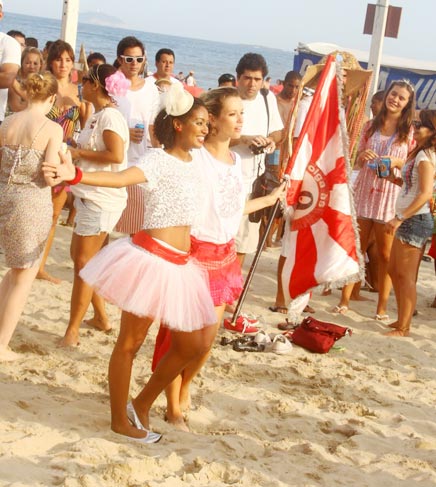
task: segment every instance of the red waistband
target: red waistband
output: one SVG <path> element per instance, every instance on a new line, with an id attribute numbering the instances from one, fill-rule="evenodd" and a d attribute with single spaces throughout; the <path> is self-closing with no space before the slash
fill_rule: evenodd
<path id="1" fill-rule="evenodd" d="M 191 253 L 180 253 L 169 248 L 161 244 L 150 236 L 144 231 L 140 231 L 132 237 L 132 243 L 143 248 L 149 252 L 169 262 L 179 265 L 184 265 L 187 263 Z"/>

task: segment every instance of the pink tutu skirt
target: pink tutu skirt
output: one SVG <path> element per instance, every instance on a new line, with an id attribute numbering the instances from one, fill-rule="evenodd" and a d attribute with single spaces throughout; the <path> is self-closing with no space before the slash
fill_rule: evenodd
<path id="1" fill-rule="evenodd" d="M 216 316 L 208 285 L 207 273 L 201 269 L 189 255 L 163 245 L 143 232 L 132 237 L 120 239 L 102 249 L 80 272 L 80 277 L 91 286 L 105 299 L 126 311 L 141 317 L 150 317 L 173 330 L 191 332 L 216 323 Z M 141 242 L 137 242 L 137 235 L 141 235 Z M 153 250 L 147 250 L 142 246 L 145 240 L 145 246 Z"/>

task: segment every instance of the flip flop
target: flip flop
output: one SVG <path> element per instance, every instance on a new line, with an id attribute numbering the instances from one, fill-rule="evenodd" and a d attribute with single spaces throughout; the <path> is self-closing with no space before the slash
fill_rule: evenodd
<path id="1" fill-rule="evenodd" d="M 291 322 L 286 318 L 286 320 L 284 323 L 280 323 L 277 325 L 279 330 L 286 331 L 293 330 L 298 327 L 298 324 Z"/>
<path id="2" fill-rule="evenodd" d="M 377 322 L 378 321 L 384 322 L 389 320 L 390 318 L 388 314 L 376 314 L 374 318 Z"/>
<path id="3" fill-rule="evenodd" d="M 348 306 L 342 305 L 337 305 L 333 308 L 332 312 L 342 314 L 346 314 L 346 313 L 348 310 Z"/>
<path id="4" fill-rule="evenodd" d="M 288 308 L 285 306 L 270 306 L 268 309 L 273 312 L 275 312 L 283 314 L 287 314 L 288 312 Z"/>

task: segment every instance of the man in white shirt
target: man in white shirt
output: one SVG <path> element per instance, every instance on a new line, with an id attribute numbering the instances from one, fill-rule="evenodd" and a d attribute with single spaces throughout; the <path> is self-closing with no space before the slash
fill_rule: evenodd
<path id="1" fill-rule="evenodd" d="M 150 76 L 158 80 L 165 79 L 173 83 L 180 81 L 173 75 L 174 66 L 175 62 L 175 55 L 174 51 L 168 48 L 161 48 L 156 52 L 155 59 L 156 72 Z"/>
<path id="2" fill-rule="evenodd" d="M 153 77 L 144 79 L 139 75 L 143 71 L 146 60 L 146 54 L 144 44 L 134 36 L 129 36 L 122 39 L 117 46 L 117 60 L 122 72 L 131 82 L 131 86 L 124 97 L 115 97 L 119 110 L 124 116 L 128 124 L 130 135 L 130 142 L 128 152 L 128 167 L 136 165 L 150 148 L 157 145 L 153 130 L 155 118 L 160 109 L 160 101 L 159 92 Z M 142 228 L 144 212 L 143 190 L 139 185 L 128 186 L 128 203 L 117 225 L 116 230 L 123 233 L 134 234 Z"/>
<path id="3" fill-rule="evenodd" d="M 252 185 L 258 174 L 262 174 L 265 170 L 265 153 L 272 153 L 275 149 L 276 143 L 281 140 L 283 125 L 278 109 L 276 99 L 272 91 L 262 94 L 261 90 L 263 81 L 268 72 L 267 64 L 262 55 L 254 53 L 247 53 L 240 60 L 236 68 L 238 84 L 237 88 L 243 102 L 244 110 L 244 121 L 240 139 L 232 141 L 232 149 L 241 156 L 243 178 L 246 194 L 250 197 Z M 246 254 L 255 252 L 258 247 L 260 222 L 254 223 L 249 221 L 248 216 L 243 216 L 239 230 L 235 240 L 239 258 L 242 266 Z M 264 152 L 257 155 L 253 153 L 253 149 L 262 148 Z"/>
<path id="4" fill-rule="evenodd" d="M 7 103 L 8 89 L 11 85 L 16 77 L 18 71 L 20 67 L 21 57 L 21 49 L 19 44 L 16 40 L 2 32 L 0 32 L 0 123 L 3 122 Z M 0 0 L 0 21 L 3 17 L 3 0 Z"/>

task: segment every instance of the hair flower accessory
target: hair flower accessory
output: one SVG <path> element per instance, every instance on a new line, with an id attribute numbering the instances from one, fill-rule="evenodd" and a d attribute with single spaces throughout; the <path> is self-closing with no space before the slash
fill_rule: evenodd
<path id="1" fill-rule="evenodd" d="M 110 96 L 118 96 L 122 97 L 126 95 L 127 91 L 131 85 L 131 81 L 127 79 L 121 71 L 116 71 L 115 73 L 107 77 L 105 81 L 105 87 Z"/>
<path id="2" fill-rule="evenodd" d="M 165 99 L 164 103 L 166 114 L 173 116 L 180 116 L 186 114 L 192 107 L 194 103 L 194 98 L 189 92 L 185 91 L 181 83 L 173 83 L 169 89 L 165 94 Z"/>

